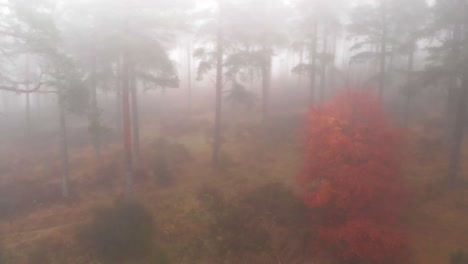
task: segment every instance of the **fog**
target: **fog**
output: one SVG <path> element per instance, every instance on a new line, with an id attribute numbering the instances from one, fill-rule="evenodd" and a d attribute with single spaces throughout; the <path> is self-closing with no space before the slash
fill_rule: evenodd
<path id="1" fill-rule="evenodd" d="M 464 0 L 203 0 L 0 0 L 0 264 L 108 263 L 137 264 L 217 264 L 221 263 L 276 264 L 342 264 L 468 263 L 468 218 L 466 144 L 468 82 L 468 5 Z"/>

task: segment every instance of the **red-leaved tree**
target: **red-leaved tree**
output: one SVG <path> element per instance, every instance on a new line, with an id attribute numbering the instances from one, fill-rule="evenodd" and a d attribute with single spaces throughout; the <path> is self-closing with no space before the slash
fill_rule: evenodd
<path id="1" fill-rule="evenodd" d="M 365 93 L 346 91 L 330 102 L 312 109 L 308 119 L 305 166 L 303 172 L 297 179 L 303 191 L 302 196 L 305 203 L 311 210 L 311 217 L 316 232 L 316 244 L 322 253 L 327 253 L 340 260 L 352 263 L 404 263 L 408 255 L 407 242 L 401 228 L 401 217 L 407 201 L 399 169 L 403 143 L 403 135 L 399 129 L 391 125 L 378 100 Z"/>

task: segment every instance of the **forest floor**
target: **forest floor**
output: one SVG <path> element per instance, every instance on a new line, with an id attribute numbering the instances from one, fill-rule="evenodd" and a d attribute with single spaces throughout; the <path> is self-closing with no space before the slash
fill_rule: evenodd
<path id="1" fill-rule="evenodd" d="M 172 263 L 217 263 L 205 255 L 215 255 L 210 239 L 214 223 L 221 224 L 203 201 L 203 196 L 215 189 L 227 204 L 241 200 L 265 186 L 277 183 L 291 190 L 295 187 L 295 177 L 301 168 L 302 154 L 299 121 L 288 122 L 284 117 L 276 123 L 275 134 L 267 143 L 263 143 L 255 133 L 227 129 L 223 155 L 224 169 L 216 171 L 211 168 L 210 142 L 202 128 L 188 129 L 186 133 L 173 133 L 184 129 L 177 127 L 168 132 L 146 124 L 142 136 L 142 165 L 136 174 L 135 199 L 142 202 L 152 213 L 157 228 L 155 232 L 156 242 L 168 255 Z M 122 198 L 124 183 L 121 148 L 119 144 L 107 144 L 103 149 L 100 161 L 96 161 L 92 146 L 75 147 L 71 152 L 71 175 L 72 197 L 65 201 L 60 198 L 60 161 L 57 157 L 58 146 L 49 142 L 45 145 L 16 147 L 12 149 L 7 146 L 0 151 L 0 171 L 1 175 L 0 200 L 0 238 L 6 263 L 92 263 L 90 253 L 82 251 L 77 243 L 76 235 L 82 225 L 90 221 L 95 208 L 112 204 Z M 411 201 L 405 221 L 412 247 L 412 263 L 423 264 L 435 264 L 448 263 L 450 254 L 459 249 L 468 250 L 468 187 L 464 185 L 454 191 L 448 190 L 444 178 L 446 167 L 444 153 L 433 137 L 422 130 L 415 129 L 410 133 L 407 159 L 403 171 L 411 194 Z M 168 181 L 162 185 L 155 174 L 154 161 L 158 138 L 171 134 L 170 143 L 174 145 Z M 294 263 L 288 253 L 278 256 L 274 254 L 284 247 L 275 245 L 268 250 L 253 254 L 248 250 L 248 256 L 232 263 L 274 263 L 275 259 L 283 258 L 283 263 Z M 292 233 L 278 233 L 281 228 L 276 228 L 276 233 L 290 244 L 295 240 Z M 468 159 L 468 145 L 465 146 L 464 160 Z M 468 162 L 462 170 L 468 173 Z M 291 129 L 294 122 L 297 129 Z"/>

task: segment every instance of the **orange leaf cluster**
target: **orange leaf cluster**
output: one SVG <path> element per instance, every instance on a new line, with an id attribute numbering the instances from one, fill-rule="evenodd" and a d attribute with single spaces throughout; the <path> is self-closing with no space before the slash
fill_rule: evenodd
<path id="1" fill-rule="evenodd" d="M 306 160 L 303 173 L 298 177 L 298 182 L 303 190 L 303 200 L 310 209 L 314 227 L 317 228 L 317 243 L 322 252 L 329 252 L 342 260 L 369 263 L 403 263 L 407 256 L 407 246 L 404 234 L 400 232 L 402 212 L 406 203 L 406 194 L 398 171 L 403 145 L 403 135 L 400 130 L 392 126 L 377 100 L 365 93 L 347 91 L 337 97 L 332 101 L 311 110 L 308 121 Z"/>

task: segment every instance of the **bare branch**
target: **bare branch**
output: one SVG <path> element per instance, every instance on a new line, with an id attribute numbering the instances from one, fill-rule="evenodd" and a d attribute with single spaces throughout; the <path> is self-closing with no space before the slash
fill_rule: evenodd
<path id="1" fill-rule="evenodd" d="M 0 86 L 0 90 L 9 91 L 19 93 L 32 93 L 39 92 L 39 90 L 41 87 L 41 86 L 45 84 L 44 82 L 40 82 L 32 89 L 24 89 L 18 88 L 15 86 Z"/>
<path id="2" fill-rule="evenodd" d="M 40 91 L 36 91 L 35 93 L 40 94 L 58 94 L 58 91 L 46 91 L 38 90 Z"/>
<path id="3" fill-rule="evenodd" d="M 40 92 L 47 93 L 54 92 L 52 91 L 39 91 L 44 84 L 46 84 L 46 82 L 41 81 L 36 84 L 36 85 L 34 88 L 30 89 L 23 89 L 16 87 L 19 85 L 26 85 L 31 83 L 29 81 L 25 81 L 23 82 L 13 82 L 13 85 L 11 86 L 6 86 L 0 85 L 0 90 L 9 91 L 19 93 L 36 93 Z M 41 80 L 43 75 L 43 72 L 41 71 L 39 78 Z"/>

